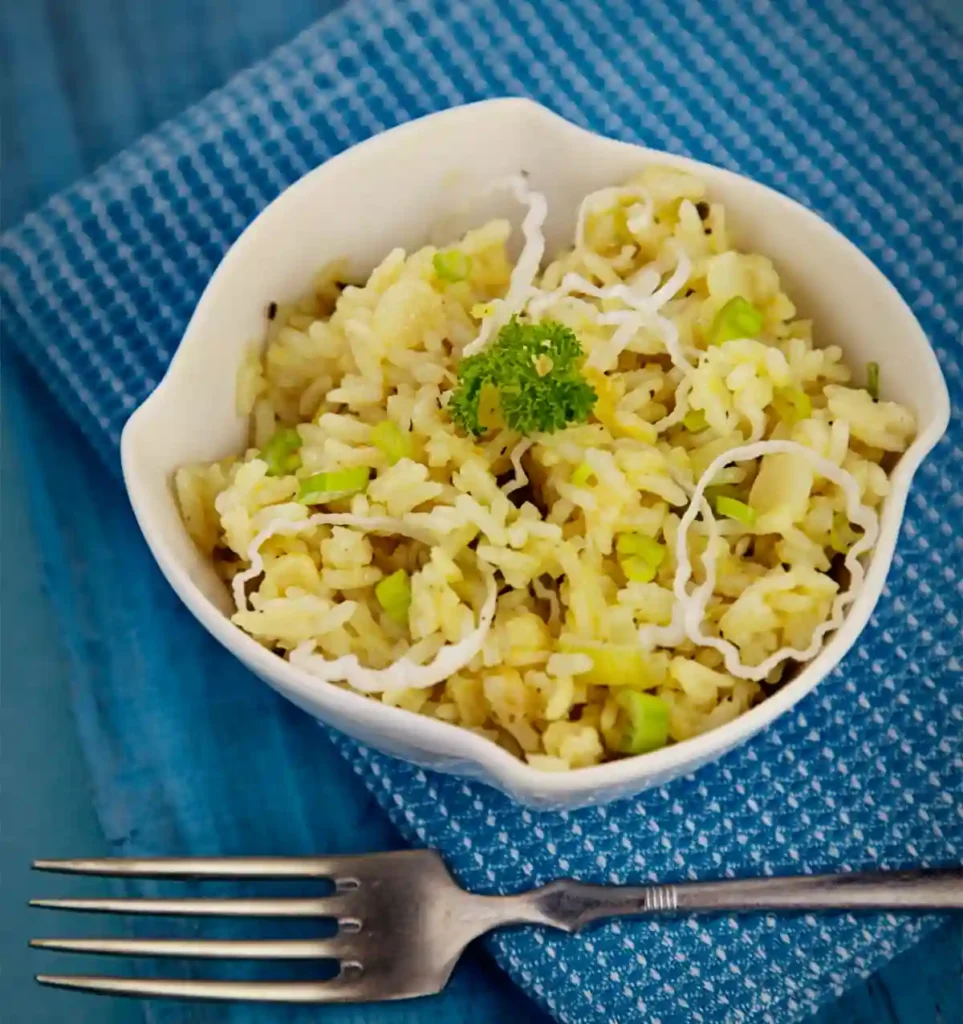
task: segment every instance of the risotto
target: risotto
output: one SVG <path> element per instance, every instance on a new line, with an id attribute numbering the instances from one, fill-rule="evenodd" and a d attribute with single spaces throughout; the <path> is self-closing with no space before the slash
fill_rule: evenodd
<path id="1" fill-rule="evenodd" d="M 476 228 L 446 249 L 394 250 L 361 285 L 345 284 L 341 266 L 326 267 L 303 302 L 267 309 L 266 340 L 250 348 L 239 371 L 237 406 L 251 422 L 248 450 L 213 464 L 183 467 L 173 480 L 186 528 L 234 593 L 236 626 L 304 671 L 384 702 L 480 732 L 542 770 L 569 770 L 679 742 L 731 720 L 762 700 L 838 626 L 863 578 L 863 563 L 877 536 L 877 512 L 889 489 L 887 467 L 914 438 L 913 412 L 880 398 L 879 367 L 848 367 L 836 345 L 814 346 L 812 323 L 800 318 L 767 257 L 738 250 L 725 212 L 696 177 L 669 167 L 648 167 L 630 182 L 588 195 L 579 209 L 572 248 L 544 256 L 545 199 L 520 178 L 503 183 L 526 208 L 518 258 L 509 258 L 510 224 L 500 219 Z"/>

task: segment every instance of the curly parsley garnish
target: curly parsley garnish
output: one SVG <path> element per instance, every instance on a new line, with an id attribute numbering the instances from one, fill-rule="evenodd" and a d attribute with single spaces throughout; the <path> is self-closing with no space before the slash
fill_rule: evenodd
<path id="1" fill-rule="evenodd" d="M 561 430 L 569 424 L 587 421 L 597 399 L 596 392 L 579 372 L 583 351 L 577 336 L 567 327 L 557 322 L 521 323 L 514 317 L 500 331 L 496 339 L 484 351 L 462 360 L 458 367 L 458 382 L 451 395 L 448 410 L 453 420 L 467 432 L 478 436 L 487 430 L 481 422 L 479 405 L 486 384 L 496 389 L 502 418 L 509 428 L 523 435 Z"/>

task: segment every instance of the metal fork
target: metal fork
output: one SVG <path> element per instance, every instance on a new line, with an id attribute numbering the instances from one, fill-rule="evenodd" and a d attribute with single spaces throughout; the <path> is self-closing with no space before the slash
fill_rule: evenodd
<path id="1" fill-rule="evenodd" d="M 437 852 L 427 850 L 325 858 L 132 859 L 35 861 L 37 870 L 83 875 L 163 879 L 330 879 L 334 884 L 333 895 L 316 898 L 235 899 L 47 899 L 31 901 L 32 907 L 125 914 L 334 918 L 339 931 L 331 938 L 265 941 L 62 939 L 33 940 L 31 946 L 49 950 L 132 956 L 256 959 L 332 959 L 341 965 L 334 979 L 320 981 L 230 981 L 39 975 L 36 979 L 44 985 L 117 995 L 222 1000 L 310 1003 L 392 1000 L 435 994 L 443 989 L 467 944 L 492 928 L 532 923 L 574 933 L 585 926 L 612 917 L 681 913 L 841 910 L 939 911 L 963 909 L 963 868 L 679 883 L 641 886 L 599 886 L 565 878 L 518 895 L 486 896 L 468 893 L 455 883 Z"/>

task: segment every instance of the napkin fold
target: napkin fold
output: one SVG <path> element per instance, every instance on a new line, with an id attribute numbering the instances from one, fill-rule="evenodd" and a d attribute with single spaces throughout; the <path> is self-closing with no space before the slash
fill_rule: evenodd
<path id="1" fill-rule="evenodd" d="M 963 110 L 963 47 L 951 28 L 917 3 L 879 0 L 727 0 L 666 4 L 461 0 L 355 0 L 48 203 L 0 240 L 4 336 L 19 348 L 113 471 L 123 421 L 160 379 L 202 289 L 223 253 L 251 218 L 284 187 L 328 157 L 394 124 L 457 103 L 504 94 L 528 95 L 585 127 L 733 168 L 792 195 L 841 229 L 893 279 L 927 330 L 947 375 L 955 408 L 950 431 L 918 474 L 886 594 L 857 646 L 817 691 L 748 745 L 685 779 L 621 803 L 569 813 L 530 813 L 489 788 L 418 770 L 334 735 L 339 751 L 410 841 L 440 848 L 464 884 L 485 891 L 508 891 L 566 875 L 616 882 L 947 863 L 963 861 L 963 538 L 963 452 L 958 205 L 963 142 L 953 111 Z M 787 1021 L 798 1020 L 916 940 L 935 920 L 894 916 L 756 917 L 615 922 L 579 937 L 526 929 L 491 937 L 489 947 L 514 980 L 564 1023 Z M 198 723 L 198 716 L 223 714 L 224 684 L 242 672 L 156 590 L 156 573 L 124 595 L 131 608 L 164 606 L 165 635 L 129 611 L 115 609 L 112 635 L 100 635 L 82 602 L 64 588 L 57 607 L 76 620 L 73 637 L 79 703 L 92 716 L 82 734 L 100 785 L 124 793 L 123 843 L 132 844 L 148 813 L 162 814 L 188 853 L 208 835 L 188 829 L 200 779 L 212 778 L 231 799 L 217 823 L 232 846 L 245 796 L 217 773 L 245 763 L 245 741 L 268 712 L 247 698 L 225 728 Z M 286 747 L 280 730 L 271 749 L 288 767 L 269 813 L 311 829 L 304 809 L 318 806 L 309 749 Z M 94 643 L 129 651 L 128 699 L 111 705 L 113 733 L 93 726 L 111 681 L 83 667 Z M 127 581 L 145 555 L 139 542 L 125 540 L 104 557 L 103 572 Z M 177 745 L 175 730 L 197 730 L 223 746 Z M 107 583 L 90 601 L 105 610 L 117 604 Z M 179 676 L 164 692 L 157 686 L 161 665 Z M 158 775 L 167 778 L 161 809 L 151 804 Z"/>

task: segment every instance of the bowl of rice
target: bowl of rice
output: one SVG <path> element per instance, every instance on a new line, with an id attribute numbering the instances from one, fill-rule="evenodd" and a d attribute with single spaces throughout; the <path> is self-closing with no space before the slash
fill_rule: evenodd
<path id="1" fill-rule="evenodd" d="M 121 441 L 125 481 L 141 528 L 164 574 L 198 620 L 254 673 L 310 714 L 370 746 L 420 765 L 487 782 L 532 807 L 571 807 L 623 797 L 691 771 L 745 741 L 796 703 L 835 667 L 864 627 L 884 586 L 913 474 L 946 429 L 950 403 L 936 357 L 911 311 L 879 270 L 838 232 L 793 200 L 729 171 L 591 134 L 528 100 L 505 98 L 442 112 L 374 137 L 309 173 L 267 207 L 232 246 L 204 292 L 164 381 L 129 421 Z"/>

